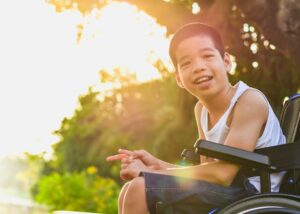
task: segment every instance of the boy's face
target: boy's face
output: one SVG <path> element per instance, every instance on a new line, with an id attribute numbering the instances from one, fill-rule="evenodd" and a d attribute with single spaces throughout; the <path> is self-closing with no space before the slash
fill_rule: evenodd
<path id="1" fill-rule="evenodd" d="M 185 89 L 195 96 L 199 98 L 207 98 L 212 96 L 225 88 L 229 84 L 228 80 L 227 73 L 231 68 L 231 64 L 229 56 L 226 52 L 223 58 L 217 49 L 216 49 L 212 39 L 207 36 L 203 35 L 198 35 L 189 37 L 180 42 L 176 50 L 175 55 L 178 63 L 177 68 L 176 80 L 179 86 Z"/>

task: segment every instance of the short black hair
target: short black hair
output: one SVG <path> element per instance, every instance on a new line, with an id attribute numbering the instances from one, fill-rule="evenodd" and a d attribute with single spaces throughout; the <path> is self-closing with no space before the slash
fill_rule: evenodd
<path id="1" fill-rule="evenodd" d="M 171 40 L 169 48 L 169 54 L 174 66 L 177 71 L 177 61 L 175 53 L 177 48 L 180 43 L 180 42 L 189 37 L 197 35 L 203 35 L 207 36 L 211 38 L 214 44 L 216 49 L 217 49 L 223 58 L 225 50 L 224 48 L 224 44 L 219 32 L 214 28 L 206 24 L 198 22 L 194 22 L 192 23 L 186 24 L 181 27 L 175 32 L 173 37 Z"/>

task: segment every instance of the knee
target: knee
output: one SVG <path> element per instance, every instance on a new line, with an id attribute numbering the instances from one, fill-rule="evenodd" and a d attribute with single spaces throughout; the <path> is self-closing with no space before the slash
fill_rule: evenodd
<path id="1" fill-rule="evenodd" d="M 124 184 L 120 192 L 118 200 L 120 201 L 118 202 L 122 204 L 123 201 L 128 188 L 130 184 L 130 182 L 128 182 Z"/>
<path id="2" fill-rule="evenodd" d="M 123 209 L 124 213 L 147 213 L 146 193 L 145 192 L 145 184 L 144 177 L 137 177 L 132 180 L 129 185 L 124 199 Z"/>
<path id="3" fill-rule="evenodd" d="M 131 181 L 129 186 L 128 187 L 127 193 L 127 197 L 142 197 L 142 199 L 145 194 L 145 182 L 143 177 L 136 177 Z"/>

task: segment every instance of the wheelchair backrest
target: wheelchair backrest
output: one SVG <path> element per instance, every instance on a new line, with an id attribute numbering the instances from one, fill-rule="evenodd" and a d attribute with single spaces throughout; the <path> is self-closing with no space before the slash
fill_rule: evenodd
<path id="1" fill-rule="evenodd" d="M 300 94 L 296 94 L 292 96 L 284 103 L 283 109 L 280 116 L 280 122 L 283 133 L 286 137 L 286 142 L 288 143 L 292 143 L 300 140 Z"/>
<path id="2" fill-rule="evenodd" d="M 292 96 L 284 103 L 283 109 L 280 116 L 280 122 L 283 133 L 286 137 L 286 142 L 289 143 L 295 143 L 299 144 L 300 142 L 300 94 L 296 94 Z M 299 195 L 300 193 L 300 169 L 297 168 L 288 170 L 281 184 L 280 191 L 280 192 Z"/>

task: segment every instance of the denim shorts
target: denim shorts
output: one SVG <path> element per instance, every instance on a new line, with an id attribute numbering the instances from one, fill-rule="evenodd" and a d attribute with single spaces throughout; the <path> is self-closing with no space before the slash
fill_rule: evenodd
<path id="1" fill-rule="evenodd" d="M 187 214 L 201 213 L 206 214 L 215 209 L 223 207 L 237 200 L 254 194 L 258 192 L 255 188 L 242 173 L 238 173 L 235 179 L 229 187 L 225 187 L 221 185 L 214 184 L 204 181 L 180 177 L 144 172 L 140 174 L 144 177 L 145 181 L 146 197 L 148 209 L 151 214 L 156 214 L 156 207 L 158 202 L 160 202 L 166 207 L 174 213 Z"/>

